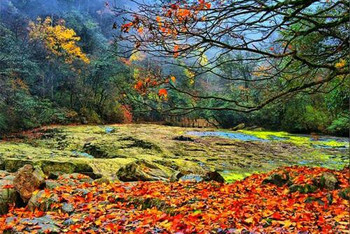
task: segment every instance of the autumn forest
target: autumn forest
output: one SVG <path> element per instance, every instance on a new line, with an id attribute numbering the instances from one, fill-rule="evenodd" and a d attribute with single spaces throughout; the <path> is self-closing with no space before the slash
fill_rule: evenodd
<path id="1" fill-rule="evenodd" d="M 46 0 L 0 0 L 0 233 L 221 233 L 347 233 L 350 228 L 350 151 L 349 147 L 350 111 L 349 2 L 337 0 Z"/>

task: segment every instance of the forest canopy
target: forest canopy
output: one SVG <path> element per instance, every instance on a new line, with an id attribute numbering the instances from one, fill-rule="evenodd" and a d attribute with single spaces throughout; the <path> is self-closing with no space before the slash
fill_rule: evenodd
<path id="1" fill-rule="evenodd" d="M 350 95 L 349 62 L 349 7 L 346 1 L 258 1 L 220 0 L 204 1 L 119 1 L 115 2 L 54 0 L 50 1 L 30 0 L 6 0 L 1 3 L 0 49 L 0 132 L 15 131 L 55 123 L 118 123 L 136 121 L 163 121 L 171 123 L 172 118 L 205 119 L 221 127 L 229 128 L 241 123 L 294 132 L 317 132 L 346 135 L 349 128 L 349 99 Z"/>

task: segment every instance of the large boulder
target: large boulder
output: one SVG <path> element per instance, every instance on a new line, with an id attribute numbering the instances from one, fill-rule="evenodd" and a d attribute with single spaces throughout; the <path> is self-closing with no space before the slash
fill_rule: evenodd
<path id="1" fill-rule="evenodd" d="M 82 162 L 63 162 L 51 160 L 45 160 L 41 162 L 41 167 L 43 171 L 47 176 L 48 174 L 50 178 L 54 178 L 60 174 L 67 174 L 78 173 L 87 175 L 94 179 L 97 179 L 102 177 L 101 175 L 97 174 L 94 173 L 93 169 L 88 163 Z"/>
<path id="2" fill-rule="evenodd" d="M 13 173 L 18 171 L 19 169 L 28 164 L 33 164 L 33 162 L 29 160 L 14 158 L 6 158 L 4 159 L 3 160 L 3 166 L 6 171 L 9 172 Z"/>
<path id="3" fill-rule="evenodd" d="M 64 173 L 74 173 L 76 168 L 76 166 L 71 162 L 63 162 L 57 161 L 51 160 L 53 161 L 43 161 L 41 164 L 42 169 L 45 174 L 48 175 L 52 174 L 53 173 L 59 173 L 57 172 Z"/>
<path id="4" fill-rule="evenodd" d="M 45 176 L 41 170 L 42 169 L 36 168 L 35 168 L 31 165 L 27 164 L 20 169 L 18 171 L 15 175 L 13 182 L 14 187 L 18 192 L 25 203 L 29 201 L 30 197 L 31 198 L 34 191 L 37 190 L 45 185 Z"/>
<path id="5" fill-rule="evenodd" d="M 116 175 L 119 179 L 120 180 L 125 182 L 130 181 L 166 181 L 170 179 L 171 173 L 168 172 L 172 169 L 170 169 L 149 161 L 145 160 L 139 160 L 132 162 L 119 169 Z"/>

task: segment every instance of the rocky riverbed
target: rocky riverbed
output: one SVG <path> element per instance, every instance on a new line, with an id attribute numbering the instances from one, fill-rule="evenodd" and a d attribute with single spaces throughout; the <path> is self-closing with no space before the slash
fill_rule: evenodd
<path id="1" fill-rule="evenodd" d="M 29 164 L 41 168 L 46 175 L 57 173 L 81 173 L 96 179 L 103 177 L 112 180 L 126 179 L 129 175 L 122 175 L 125 167 L 134 168 L 134 172 L 145 167 L 152 169 L 150 173 L 138 174 L 134 178 L 138 176 L 143 180 L 163 180 L 177 173 L 184 175 L 201 175 L 211 171 L 217 171 L 229 182 L 241 179 L 255 172 L 265 172 L 281 166 L 301 165 L 326 167 L 332 169 L 342 169 L 348 162 L 349 145 L 345 138 L 323 137 L 313 137 L 305 135 L 294 135 L 282 132 L 254 131 L 231 131 L 212 129 L 199 129 L 175 127 L 147 124 L 131 124 L 129 125 L 90 126 L 54 126 L 33 130 L 5 138 L 0 141 L 0 169 L 10 172 L 15 172 L 25 164 Z"/>

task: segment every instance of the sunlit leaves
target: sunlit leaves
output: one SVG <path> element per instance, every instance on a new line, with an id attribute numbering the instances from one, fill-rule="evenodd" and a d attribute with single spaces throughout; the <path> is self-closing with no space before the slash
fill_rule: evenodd
<path id="1" fill-rule="evenodd" d="M 339 191 L 349 187 L 348 168 L 341 171 L 333 171 L 323 168 L 294 167 L 280 168 L 268 174 L 255 174 L 243 180 L 230 184 L 181 182 L 174 183 L 160 182 L 116 183 L 105 184 L 89 183 L 77 183 L 76 179 L 65 180 L 61 181 L 64 185 L 51 190 L 50 194 L 57 194 L 61 202 L 71 202 L 77 210 L 71 214 L 62 213 L 60 207 L 45 213 L 41 211 L 30 212 L 22 208 L 12 210 L 9 214 L 0 218 L 0 231 L 7 230 L 16 232 L 25 228 L 35 230 L 33 226 L 23 227 L 20 221 L 32 217 L 40 217 L 44 215 L 50 215 L 64 232 L 79 233 L 86 233 L 93 229 L 102 232 L 166 233 L 228 233 L 252 232 L 257 233 L 296 233 L 300 232 L 321 233 L 340 233 L 348 230 L 349 224 L 348 201 L 339 196 Z M 318 179 L 325 172 L 330 172 L 336 176 L 340 183 L 340 189 L 334 190 L 319 189 L 312 193 L 289 192 L 288 184 L 280 187 L 273 184 L 261 183 L 265 178 L 274 173 L 288 173 L 292 177 L 296 178 L 293 183 L 297 185 L 304 185 L 310 183 L 310 178 Z M 69 225 L 62 224 L 67 219 L 74 222 Z M 5 224 L 7 218 L 17 217 L 11 221 Z M 326 199 L 332 195 L 332 202 Z M 164 96 L 166 91 L 159 89 Z M 311 202 L 306 202 L 308 198 Z"/>
<path id="2" fill-rule="evenodd" d="M 186 68 L 184 71 L 185 74 L 188 78 L 190 86 L 191 84 L 192 86 L 195 82 L 195 76 L 196 76 L 195 72 L 191 71 L 191 70 Z"/>
<path id="3" fill-rule="evenodd" d="M 66 28 L 64 25 L 64 21 L 60 21 L 60 23 L 54 26 L 51 17 L 47 17 L 43 22 L 39 17 L 36 23 L 30 21 L 30 37 L 35 40 L 40 40 L 44 42 L 45 46 L 50 52 L 59 57 L 63 57 L 66 63 L 71 63 L 75 60 L 80 60 L 86 63 L 90 63 L 90 61 L 86 54 L 83 53 L 81 49 L 75 42 L 80 41 L 80 37 L 78 37 L 73 29 Z"/>
<path id="4" fill-rule="evenodd" d="M 179 49 L 179 45 L 175 45 L 173 50 L 174 52 L 174 58 L 177 58 L 179 55 L 179 51 L 178 53 Z"/>
<path id="5" fill-rule="evenodd" d="M 158 93 L 159 97 L 164 98 L 166 99 L 168 95 L 168 94 L 167 90 L 163 88 L 164 89 L 159 89 Z"/>
<path id="6" fill-rule="evenodd" d="M 121 26 L 121 31 L 125 33 L 129 32 L 131 28 L 133 25 L 133 23 L 131 22 L 124 24 Z"/>
<path id="7" fill-rule="evenodd" d="M 147 56 L 143 53 L 139 51 L 135 50 L 132 53 L 132 54 L 129 59 L 129 63 L 130 61 L 131 63 L 137 61 L 143 61 L 146 57 Z"/>
<path id="8" fill-rule="evenodd" d="M 209 59 L 208 61 L 208 57 L 205 55 L 204 51 L 202 54 L 201 52 L 201 55 L 199 59 L 200 59 L 199 62 L 201 66 L 205 66 L 208 65 Z"/>
<path id="9" fill-rule="evenodd" d="M 335 65 L 336 68 L 340 69 L 344 67 L 345 67 L 346 63 L 346 60 L 342 59 L 340 59 L 339 62 L 338 61 Z"/>

